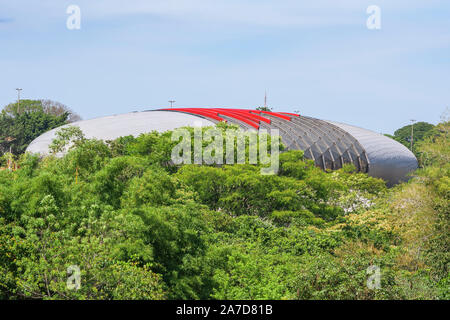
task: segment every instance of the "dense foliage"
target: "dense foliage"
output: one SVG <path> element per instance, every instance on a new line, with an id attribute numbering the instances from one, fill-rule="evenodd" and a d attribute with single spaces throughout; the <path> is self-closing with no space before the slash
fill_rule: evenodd
<path id="1" fill-rule="evenodd" d="M 82 119 L 64 105 L 55 101 L 47 100 L 21 100 L 20 103 L 12 103 L 4 107 L 0 114 L 0 154 L 10 152 L 16 155 L 22 154 L 30 143 L 36 138 L 48 130 L 58 127 L 66 123 Z"/>
<path id="2" fill-rule="evenodd" d="M 424 140 L 433 135 L 433 130 L 435 127 L 434 125 L 426 122 L 418 122 L 413 125 L 407 125 L 400 128 L 395 131 L 393 136 L 388 134 L 385 135 L 389 137 L 404 145 L 409 149 L 411 149 L 411 138 L 413 139 L 412 148 L 413 153 L 418 157 L 419 153 L 418 145 Z"/>
<path id="3" fill-rule="evenodd" d="M 169 132 L 144 134 L 136 138 L 130 136 L 107 142 L 86 139 L 76 130 L 62 132 L 52 147 L 55 153 L 68 147 L 67 141 L 73 141 L 67 156 L 39 158 L 28 154 L 20 155 L 18 171 L 0 170 L 0 298 L 5 299 L 290 299 L 446 299 L 450 298 L 448 269 L 450 173 L 448 123 L 443 123 L 435 136 L 422 143 L 420 147 L 427 155 L 426 167 L 416 173 L 410 182 L 387 190 L 383 181 L 355 172 L 351 166 L 332 172 L 323 172 L 303 157 L 302 151 L 291 151 L 280 154 L 280 172 L 276 175 L 260 175 L 259 165 L 193 165 L 175 166 L 169 161 L 174 143 Z M 81 272 L 81 286 L 77 291 L 67 287 L 68 266 L 78 266 Z M 376 266 L 381 269 L 381 287 L 377 289 L 367 287 L 367 267 Z"/>

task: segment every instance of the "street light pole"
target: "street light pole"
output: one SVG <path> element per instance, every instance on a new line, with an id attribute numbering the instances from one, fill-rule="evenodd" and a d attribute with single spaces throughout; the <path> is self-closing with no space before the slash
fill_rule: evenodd
<path id="1" fill-rule="evenodd" d="M 23 90 L 20 88 L 16 88 L 16 89 L 18 93 L 18 113 L 20 113 L 20 92 Z"/>
<path id="2" fill-rule="evenodd" d="M 412 122 L 411 129 L 411 148 L 410 146 L 411 153 L 413 150 L 413 143 L 414 135 L 413 137 L 414 133 L 414 122 L 417 121 L 413 119 L 409 120 Z"/>
<path id="3" fill-rule="evenodd" d="M 168 101 L 170 104 L 171 109 L 173 107 L 173 103 L 177 102 L 174 100 L 170 100 Z"/>

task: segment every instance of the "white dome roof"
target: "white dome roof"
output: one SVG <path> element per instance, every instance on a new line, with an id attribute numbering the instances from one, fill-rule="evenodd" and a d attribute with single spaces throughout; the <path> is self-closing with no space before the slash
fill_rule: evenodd
<path id="1" fill-rule="evenodd" d="M 283 141 L 288 149 L 305 150 L 305 157 L 315 160 L 316 165 L 324 169 L 337 169 L 346 163 L 353 163 L 359 171 L 366 172 L 372 176 L 382 178 L 391 185 L 407 179 L 408 173 L 416 169 L 418 165 L 414 154 L 401 144 L 380 134 L 358 127 L 340 123 L 284 113 L 277 113 L 235 109 L 214 109 L 190 108 L 192 109 L 160 110 L 128 113 L 75 122 L 69 125 L 79 127 L 83 132 L 86 138 L 94 138 L 104 140 L 113 140 L 119 137 L 131 135 L 135 136 L 153 131 L 163 132 L 186 126 L 214 126 L 221 119 L 238 125 L 246 130 L 278 128 Z M 27 151 L 33 153 L 48 154 L 50 145 L 60 127 L 49 131 L 37 138 L 28 146 Z"/>

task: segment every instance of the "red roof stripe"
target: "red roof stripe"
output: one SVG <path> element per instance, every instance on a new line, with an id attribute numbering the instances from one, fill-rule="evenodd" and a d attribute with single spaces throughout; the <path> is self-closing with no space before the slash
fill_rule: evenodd
<path id="1" fill-rule="evenodd" d="M 245 117 L 236 113 L 230 111 L 224 110 L 217 110 L 218 113 L 222 115 L 231 117 L 232 118 L 243 122 L 248 124 L 253 127 L 257 129 L 259 129 L 259 123 Z"/>
<path id="2" fill-rule="evenodd" d="M 224 118 L 220 117 L 217 112 L 211 111 L 206 109 L 194 108 L 172 108 L 168 109 L 163 109 L 161 110 L 172 111 L 177 111 L 200 115 L 219 121 L 227 122 Z"/>
<path id="3" fill-rule="evenodd" d="M 271 120 L 260 116 L 258 115 L 253 114 L 248 110 L 229 109 L 223 109 L 221 108 L 216 110 L 224 110 L 238 114 L 257 122 L 262 121 L 270 124 L 271 122 Z"/>
<path id="4" fill-rule="evenodd" d="M 261 111 L 261 113 L 267 114 L 280 118 L 290 121 L 291 119 L 291 118 L 285 115 L 283 115 L 279 113 L 265 111 Z"/>
<path id="5" fill-rule="evenodd" d="M 161 109 L 159 110 L 184 112 L 203 116 L 220 121 L 227 121 L 223 118 L 219 116 L 221 115 L 226 116 L 245 123 L 259 130 L 260 121 L 271 123 L 271 120 L 263 116 L 266 114 L 286 120 L 290 121 L 292 119 L 287 115 L 294 116 L 300 116 L 295 114 L 283 112 L 273 112 L 256 110 L 240 109 L 214 108 L 167 108 L 165 109 Z"/>

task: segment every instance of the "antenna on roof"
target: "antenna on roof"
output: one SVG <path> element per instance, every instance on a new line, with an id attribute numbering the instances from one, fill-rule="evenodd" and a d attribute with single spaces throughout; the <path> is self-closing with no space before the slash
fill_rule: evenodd
<path id="1" fill-rule="evenodd" d="M 267 91 L 265 91 L 264 107 L 266 110 L 267 108 Z"/>

